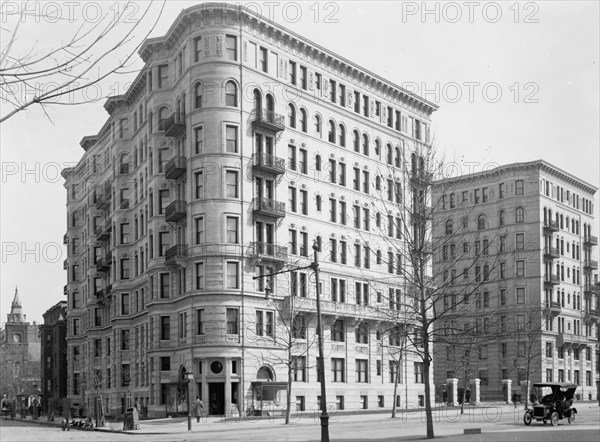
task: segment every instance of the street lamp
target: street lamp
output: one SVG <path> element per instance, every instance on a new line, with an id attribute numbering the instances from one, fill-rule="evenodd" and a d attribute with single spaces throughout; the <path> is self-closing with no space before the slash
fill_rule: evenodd
<path id="1" fill-rule="evenodd" d="M 328 423 L 329 417 L 327 411 L 324 359 L 323 339 L 321 313 L 319 275 L 319 266 L 318 259 L 319 243 L 315 241 L 312 247 L 314 251 L 314 260 L 310 265 L 302 267 L 297 267 L 267 274 L 263 274 L 252 278 L 255 280 L 276 275 L 304 269 L 311 269 L 315 272 L 316 288 L 317 320 L 317 328 L 319 355 L 319 362 L 317 365 L 318 377 L 320 378 L 321 400 L 320 404 L 321 412 L 320 418 L 321 426 L 321 442 L 329 442 L 329 436 Z M 268 279 L 265 285 L 266 299 L 269 299 L 273 289 Z M 293 297 L 293 294 L 289 296 Z"/>
<path id="2" fill-rule="evenodd" d="M 194 379 L 194 375 L 190 372 L 186 372 L 185 375 L 185 379 L 187 383 L 187 398 L 188 420 L 188 431 L 191 431 L 192 427 L 191 401 L 191 394 L 190 387 Z"/>
<path id="3" fill-rule="evenodd" d="M 319 246 L 317 242 L 315 242 L 312 247 L 314 251 L 314 259 L 310 266 L 315 271 L 317 317 L 318 348 L 319 352 L 319 362 L 317 368 L 320 380 L 321 398 L 320 404 L 321 410 L 320 420 L 321 422 L 321 442 L 329 442 L 329 436 L 328 423 L 329 417 L 327 411 L 326 389 L 324 363 L 323 334 L 320 298 L 320 285 L 318 255 Z"/>

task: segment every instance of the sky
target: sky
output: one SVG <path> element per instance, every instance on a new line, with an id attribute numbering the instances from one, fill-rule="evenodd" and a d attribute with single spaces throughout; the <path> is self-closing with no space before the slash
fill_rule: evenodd
<path id="1" fill-rule="evenodd" d="M 600 170 L 599 5 L 598 1 L 498 2 L 408 2 L 399 1 L 275 2 L 249 3 L 253 10 L 351 61 L 439 105 L 433 116 L 433 132 L 438 149 L 466 174 L 502 164 L 543 159 L 599 188 Z M 60 171 L 77 163 L 83 153 L 79 143 L 84 136 L 97 134 L 107 117 L 102 100 L 81 104 L 75 103 L 111 93 L 123 93 L 143 63 L 135 54 L 124 74 L 109 77 L 95 88 L 68 95 L 60 105 L 28 108 L 0 124 L 0 241 L 2 248 L 0 267 L 0 321 L 4 324 L 17 286 L 28 321 L 42 321 L 42 313 L 62 299 L 66 278 L 63 263 L 67 255 L 61 239 L 66 232 L 66 195 Z M 16 58 L 41 53 L 71 39 L 79 27 L 89 29 L 106 17 L 121 13 L 118 31 L 106 38 L 105 48 L 115 44 L 131 29 L 131 36 L 111 57 L 103 58 L 89 75 L 114 66 L 146 36 L 163 36 L 182 9 L 200 2 L 168 1 L 161 13 L 161 2 L 124 3 L 110 0 L 102 2 L 53 2 L 29 4 L 29 12 L 22 17 L 10 55 Z M 14 28 L 23 2 L 4 1 L 0 7 L 0 39 L 3 47 Z M 0 94 L 1 115 L 5 115 L 11 108 L 4 91 Z M 597 193 L 595 200 L 596 213 L 600 205 Z M 15 92 L 27 96 L 27 89 Z"/>

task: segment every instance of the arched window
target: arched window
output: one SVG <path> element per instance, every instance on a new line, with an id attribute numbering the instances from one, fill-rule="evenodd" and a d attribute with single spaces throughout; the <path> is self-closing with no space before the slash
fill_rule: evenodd
<path id="1" fill-rule="evenodd" d="M 316 198 L 316 210 L 320 212 L 322 209 L 322 199 L 320 195 L 317 195 Z"/>
<path id="2" fill-rule="evenodd" d="M 397 167 L 399 168 L 401 164 L 401 152 L 399 147 L 397 146 L 395 149 L 395 167 Z"/>
<path id="3" fill-rule="evenodd" d="M 375 221 L 376 219 L 376 225 L 377 227 L 381 227 L 381 215 L 378 211 L 376 214 Z"/>
<path id="4" fill-rule="evenodd" d="M 522 207 L 518 207 L 515 211 L 515 222 L 518 223 L 523 223 L 524 221 L 524 210 Z"/>
<path id="5" fill-rule="evenodd" d="M 320 155 L 316 155 L 315 160 L 315 168 L 317 171 L 321 171 L 321 157 Z"/>
<path id="6" fill-rule="evenodd" d="M 412 153 L 411 156 L 411 171 L 413 175 L 416 175 L 417 173 L 417 158 L 415 153 Z"/>
<path id="7" fill-rule="evenodd" d="M 447 220 L 445 226 L 445 231 L 446 235 L 451 235 L 453 232 L 453 224 L 452 220 Z"/>
<path id="8" fill-rule="evenodd" d="M 499 225 L 501 226 L 505 225 L 505 212 L 504 210 L 500 210 L 499 215 Z"/>
<path id="9" fill-rule="evenodd" d="M 129 155 L 125 152 L 120 158 L 120 171 L 119 169 L 120 174 L 128 174 L 129 172 Z"/>
<path id="10" fill-rule="evenodd" d="M 381 178 L 378 174 L 375 179 L 375 187 L 377 191 L 381 190 Z"/>
<path id="11" fill-rule="evenodd" d="M 419 156 L 419 173 L 422 177 L 424 174 L 424 158 L 421 156 Z"/>
<path id="12" fill-rule="evenodd" d="M 341 124 L 340 123 L 338 127 L 339 131 L 338 138 L 339 143 L 338 144 L 343 147 L 347 146 L 346 145 L 346 140 L 345 127 Z"/>
<path id="13" fill-rule="evenodd" d="M 202 107 L 202 83 L 199 82 L 195 84 L 194 91 L 195 93 L 194 98 L 194 108 L 198 109 Z"/>
<path id="14" fill-rule="evenodd" d="M 564 218 L 562 214 L 560 216 L 560 228 L 563 229 L 564 229 Z"/>
<path id="15" fill-rule="evenodd" d="M 266 97 L 266 104 L 267 110 L 273 112 L 274 110 L 274 100 L 272 96 L 273 95 L 267 94 Z"/>
<path id="16" fill-rule="evenodd" d="M 335 128 L 336 130 L 335 124 L 333 120 L 329 120 L 329 126 L 328 141 L 332 143 L 335 143 L 336 139 L 335 132 Z"/>
<path id="17" fill-rule="evenodd" d="M 165 105 L 159 109 L 158 114 L 158 125 L 159 131 L 164 131 L 165 122 L 168 117 L 169 117 L 168 113 L 168 109 Z"/>
<path id="18" fill-rule="evenodd" d="M 288 123 L 289 127 L 294 128 L 296 128 L 296 111 L 294 106 L 290 103 L 288 106 Z"/>
<path id="19" fill-rule="evenodd" d="M 232 81 L 228 81 L 225 86 L 225 91 L 226 97 L 225 104 L 228 106 L 232 106 L 237 107 L 237 88 L 236 84 Z"/>
<path id="20" fill-rule="evenodd" d="M 381 144 L 379 139 L 376 139 L 375 141 L 375 145 L 374 150 L 375 148 L 375 153 L 380 159 L 381 151 L 380 147 L 381 148 L 380 144 Z"/>
<path id="21" fill-rule="evenodd" d="M 482 214 L 483 215 L 479 215 L 477 222 L 478 230 L 482 230 L 486 228 L 485 223 L 486 225 L 486 220 L 484 215 Z"/>
<path id="22" fill-rule="evenodd" d="M 393 151 L 392 146 L 389 142 L 386 146 L 386 158 L 387 164 L 392 165 L 393 163 Z"/>
<path id="23" fill-rule="evenodd" d="M 369 154 L 369 140 L 367 134 L 363 134 L 363 138 L 362 143 L 363 154 L 368 156 Z"/>
<path id="24" fill-rule="evenodd" d="M 305 109 L 301 108 L 300 111 L 300 128 L 302 132 L 306 133 L 307 131 L 307 113 Z"/>
<path id="25" fill-rule="evenodd" d="M 321 252 L 322 250 L 322 240 L 321 236 L 317 236 L 316 239 L 316 241 L 317 251 Z"/>
<path id="26" fill-rule="evenodd" d="M 258 89 L 254 89 L 253 94 L 253 107 L 257 114 L 257 116 L 262 116 L 261 111 L 262 113 L 262 98 L 261 93 Z M 265 117 L 267 116 L 263 116 L 263 118 Z"/>
<path id="27" fill-rule="evenodd" d="M 381 264 L 382 262 L 382 254 L 381 250 L 377 250 L 376 255 L 376 262 L 377 264 Z"/>
<path id="28" fill-rule="evenodd" d="M 320 137 L 322 134 L 322 128 L 321 119 L 319 115 L 315 115 L 314 119 L 315 131 Z"/>
<path id="29" fill-rule="evenodd" d="M 359 133 L 357 130 L 354 130 L 353 133 L 353 148 L 355 152 L 360 152 L 360 148 Z"/>

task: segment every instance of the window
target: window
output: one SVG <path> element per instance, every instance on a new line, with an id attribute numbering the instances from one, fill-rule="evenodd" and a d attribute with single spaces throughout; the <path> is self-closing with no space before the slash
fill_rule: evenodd
<path id="1" fill-rule="evenodd" d="M 296 70 L 297 66 L 296 62 L 290 60 L 289 63 L 289 78 L 290 82 L 292 85 L 296 85 L 297 81 L 297 72 Z"/>
<path id="2" fill-rule="evenodd" d="M 166 65 L 162 65 L 158 66 L 158 89 L 161 89 L 167 86 L 168 78 L 168 65 L 164 64 Z"/>
<path id="3" fill-rule="evenodd" d="M 515 194 L 518 195 L 523 195 L 524 193 L 524 181 L 522 180 L 516 180 L 515 185 Z"/>
<path id="4" fill-rule="evenodd" d="M 198 154 L 204 153 L 203 146 L 203 127 L 201 126 L 199 127 L 194 128 L 194 137 L 195 149 L 195 153 Z"/>
<path id="5" fill-rule="evenodd" d="M 226 318 L 227 322 L 226 324 L 227 330 L 227 334 L 239 334 L 239 325 L 238 308 L 226 308 Z"/>
<path id="6" fill-rule="evenodd" d="M 170 340 L 170 316 L 161 316 L 160 319 L 160 340 Z"/>
<path id="7" fill-rule="evenodd" d="M 228 35 L 226 35 L 226 39 L 225 43 L 226 49 L 226 56 L 228 60 L 237 61 L 237 40 L 236 36 Z"/>
<path id="8" fill-rule="evenodd" d="M 518 207 L 515 211 L 515 222 L 518 223 L 523 223 L 524 221 L 524 210 L 522 207 Z"/>
<path id="9" fill-rule="evenodd" d="M 200 244 L 204 243 L 204 218 L 202 217 L 198 217 L 200 218 L 195 218 L 194 223 L 195 221 L 195 234 L 196 244 Z"/>
<path id="10" fill-rule="evenodd" d="M 293 381 L 298 382 L 306 382 L 306 356 L 292 356 L 292 373 Z M 301 398 L 304 399 L 304 397 Z"/>
<path id="11" fill-rule="evenodd" d="M 525 288 L 523 287 L 518 287 L 516 290 L 516 300 L 517 304 L 525 304 Z"/>
<path id="12" fill-rule="evenodd" d="M 296 128 L 296 110 L 293 104 L 289 103 L 291 104 L 288 104 L 288 123 L 289 127 L 294 128 Z"/>
<path id="13" fill-rule="evenodd" d="M 519 277 L 524 277 L 525 275 L 525 261 L 523 260 L 517 260 L 516 263 L 516 276 Z"/>
<path id="14" fill-rule="evenodd" d="M 369 332 L 367 324 L 363 323 L 361 323 L 355 330 L 355 340 L 357 344 L 368 344 L 369 334 Z"/>
<path id="15" fill-rule="evenodd" d="M 342 358 L 332 358 L 331 360 L 332 382 L 345 382 L 345 368 L 344 370 L 345 360 Z M 342 402 L 343 405 L 343 399 Z"/>
<path id="16" fill-rule="evenodd" d="M 200 290 L 204 289 L 204 263 L 200 262 L 201 263 L 195 263 L 196 285 L 196 290 Z"/>
<path id="17" fill-rule="evenodd" d="M 239 289 L 239 262 L 227 262 L 227 289 Z"/>
<path id="18" fill-rule="evenodd" d="M 225 183 L 226 187 L 226 197 L 233 198 L 238 198 L 238 172 L 234 171 L 226 171 Z"/>
<path id="19" fill-rule="evenodd" d="M 294 339 L 306 339 L 306 320 L 304 316 L 300 315 L 295 315 L 292 326 L 292 335 Z"/>
<path id="20" fill-rule="evenodd" d="M 344 320 L 340 319 L 338 319 L 334 322 L 332 330 L 332 341 L 339 342 L 345 342 L 345 325 Z"/>
<path id="21" fill-rule="evenodd" d="M 453 224 L 452 220 L 447 220 L 445 226 L 445 231 L 446 235 L 451 235 L 453 232 Z"/>
<path id="22" fill-rule="evenodd" d="M 238 223 L 239 225 L 239 219 L 236 217 L 229 217 L 229 215 L 226 219 L 226 225 L 227 243 L 234 244 L 239 244 L 238 232 L 239 228 Z"/>
<path id="23" fill-rule="evenodd" d="M 300 128 L 302 132 L 306 133 L 307 131 L 307 113 L 305 109 L 301 108 L 300 111 L 300 120 L 299 118 L 300 124 Z"/>
<path id="24" fill-rule="evenodd" d="M 421 362 L 414 362 L 414 367 L 415 383 L 423 383 L 423 363 Z"/>
<path id="25" fill-rule="evenodd" d="M 260 47 L 259 50 L 259 67 L 262 72 L 268 72 L 268 51 L 266 48 Z"/>
<path id="26" fill-rule="evenodd" d="M 201 36 L 199 36 L 194 38 L 194 60 L 195 62 L 199 62 L 202 55 L 202 40 Z"/>
<path id="27" fill-rule="evenodd" d="M 356 371 L 356 382 L 361 383 L 367 383 L 368 381 L 368 360 L 362 359 L 356 359 L 355 363 Z"/>
<path id="28" fill-rule="evenodd" d="M 336 135 L 335 132 L 336 128 L 335 124 L 333 120 L 329 120 L 329 124 L 328 141 L 331 143 L 335 143 L 336 139 Z"/>
<path id="29" fill-rule="evenodd" d="M 237 126 L 226 125 L 226 152 L 233 153 L 238 153 L 238 130 Z"/>
<path id="30" fill-rule="evenodd" d="M 486 228 L 486 220 L 484 215 L 479 215 L 477 223 L 478 229 L 478 230 L 482 230 Z"/>
<path id="31" fill-rule="evenodd" d="M 499 215 L 499 225 L 501 226 L 505 225 L 505 212 L 504 210 L 500 210 Z"/>
<path id="32" fill-rule="evenodd" d="M 199 171 L 194 173 L 195 189 L 195 199 L 200 199 L 204 197 L 204 176 L 203 171 Z"/>
<path id="33" fill-rule="evenodd" d="M 229 106 L 237 107 L 237 88 L 236 84 L 232 81 L 228 81 L 225 86 L 225 103 L 228 107 Z"/>
<path id="34" fill-rule="evenodd" d="M 551 342 L 546 342 L 545 347 L 545 356 L 548 358 L 552 358 L 553 356 L 553 346 Z"/>

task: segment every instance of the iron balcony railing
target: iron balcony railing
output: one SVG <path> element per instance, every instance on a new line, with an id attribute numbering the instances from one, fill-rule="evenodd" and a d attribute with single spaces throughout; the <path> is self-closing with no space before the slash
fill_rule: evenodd
<path id="1" fill-rule="evenodd" d="M 170 137 L 177 137 L 181 135 L 185 130 L 185 114 L 180 112 L 174 112 L 173 114 L 165 119 L 161 120 L 159 124 L 159 130 L 164 132 L 165 136 Z"/>
<path id="2" fill-rule="evenodd" d="M 554 247 L 546 247 L 544 251 L 544 254 L 547 259 L 554 259 L 559 258 L 560 255 L 559 252 L 558 248 Z"/>
<path id="3" fill-rule="evenodd" d="M 263 259 L 270 259 L 278 261 L 286 261 L 288 254 L 287 247 L 281 246 L 276 244 L 265 242 L 254 242 L 250 244 L 250 254 L 256 258 Z"/>
<path id="4" fill-rule="evenodd" d="M 285 120 L 284 116 L 267 109 L 254 109 L 251 116 L 253 125 L 262 127 L 272 131 L 277 132 L 281 131 L 285 129 Z"/>
<path id="5" fill-rule="evenodd" d="M 594 245 L 598 245 L 598 236 L 588 235 L 584 237 L 584 245 L 588 245 L 592 246 Z"/>
<path id="6" fill-rule="evenodd" d="M 186 258 L 188 254 L 187 251 L 188 249 L 187 244 L 178 244 L 171 247 L 165 251 L 165 263 L 168 265 L 172 265 L 177 263 L 177 260 Z"/>
<path id="7" fill-rule="evenodd" d="M 550 220 L 548 220 L 544 222 L 544 230 L 548 232 L 555 232 L 559 230 L 559 223 L 556 221 Z"/>
<path id="8" fill-rule="evenodd" d="M 270 154 L 264 153 L 258 153 L 253 155 L 253 163 L 254 167 L 264 170 L 271 173 L 277 174 L 281 174 L 285 173 L 286 168 L 284 159 L 275 156 Z"/>
<path id="9" fill-rule="evenodd" d="M 176 156 L 169 160 L 165 166 L 165 178 L 170 179 L 177 179 L 186 173 L 186 164 L 187 160 L 185 156 Z"/>
<path id="10" fill-rule="evenodd" d="M 268 216 L 277 217 L 277 218 L 285 216 L 285 203 L 281 202 L 268 198 L 254 198 L 253 203 L 253 209 L 255 213 L 257 213 Z"/>
<path id="11" fill-rule="evenodd" d="M 171 203 L 165 208 L 165 220 L 168 222 L 177 222 L 186 217 L 187 209 L 187 202 L 182 200 L 176 200 Z"/>

